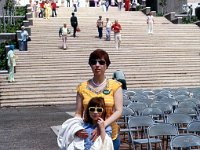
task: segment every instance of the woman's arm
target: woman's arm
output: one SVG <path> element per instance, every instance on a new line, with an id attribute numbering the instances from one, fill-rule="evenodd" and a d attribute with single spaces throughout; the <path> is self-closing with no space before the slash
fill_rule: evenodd
<path id="1" fill-rule="evenodd" d="M 76 106 L 75 117 L 79 117 L 82 118 L 83 116 L 83 99 L 82 95 L 79 95 L 81 94 L 77 92 L 76 101 Z"/>
<path id="2" fill-rule="evenodd" d="M 108 118 L 105 120 L 105 127 L 116 121 L 117 119 L 121 117 L 123 108 L 123 98 L 122 89 L 121 87 L 115 92 L 114 97 L 114 104 L 115 102 L 114 106 L 115 110 L 113 114 Z"/>
<path id="3" fill-rule="evenodd" d="M 77 92 L 76 101 L 76 106 L 75 117 L 78 117 L 82 118 L 83 116 L 83 101 L 82 103 L 83 99 L 84 98 L 80 95 L 81 94 Z M 84 139 L 88 137 L 88 133 L 83 129 L 84 130 L 80 130 L 75 133 L 75 135 L 79 137 L 79 138 L 83 138 Z"/>

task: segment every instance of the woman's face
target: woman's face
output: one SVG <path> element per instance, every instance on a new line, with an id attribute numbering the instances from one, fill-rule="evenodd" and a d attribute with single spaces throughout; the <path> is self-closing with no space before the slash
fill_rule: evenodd
<path id="1" fill-rule="evenodd" d="M 103 59 L 92 59 L 90 63 L 90 65 L 95 76 L 96 75 L 97 76 L 104 75 L 105 72 L 107 68 L 106 61 Z"/>
<path id="2" fill-rule="evenodd" d="M 102 117 L 103 110 L 104 111 L 102 107 L 89 107 L 89 114 L 93 121 L 96 121 L 94 122 L 98 121 L 99 117 Z"/>

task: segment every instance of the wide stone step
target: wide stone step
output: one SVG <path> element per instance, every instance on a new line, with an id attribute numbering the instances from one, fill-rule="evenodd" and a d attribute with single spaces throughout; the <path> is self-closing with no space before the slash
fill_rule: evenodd
<path id="1" fill-rule="evenodd" d="M 62 7 L 58 9 L 58 17 L 47 20 L 40 18 L 33 18 L 34 23 L 31 27 L 32 35 L 31 34 L 32 41 L 28 43 L 28 51 L 16 51 L 18 57 L 15 77 L 16 83 L 8 83 L 5 74 L 0 77 L 0 106 L 21 106 L 42 105 L 65 104 L 75 104 L 76 89 L 77 85 L 83 81 L 88 80 L 92 75 L 88 61 L 89 54 L 96 48 L 103 48 L 108 52 L 112 63 L 106 73 L 108 78 L 112 78 L 112 74 L 115 70 L 119 69 L 124 71 L 127 79 L 127 85 L 129 89 L 141 88 L 152 89 L 162 88 L 195 87 L 200 86 L 200 55 L 199 51 L 200 43 L 200 29 L 195 25 L 188 25 L 182 24 L 176 25 L 171 23 L 166 19 L 162 17 L 155 17 L 154 32 L 152 36 L 147 35 L 146 15 L 141 12 L 119 12 L 116 7 L 111 7 L 107 13 L 102 12 L 100 8 L 79 8 L 77 14 L 81 31 L 77 34 L 79 38 L 68 37 L 68 50 L 61 50 L 61 40 L 58 36 L 58 31 L 65 21 L 70 29 L 71 8 L 64 8 Z M 109 42 L 96 38 L 97 34 L 96 21 L 99 15 L 102 15 L 104 22 L 106 17 L 109 17 L 111 21 L 118 19 L 122 26 L 122 42 L 120 50 L 116 50 L 112 32 L 112 40 Z M 105 29 L 104 34 L 105 37 Z"/>

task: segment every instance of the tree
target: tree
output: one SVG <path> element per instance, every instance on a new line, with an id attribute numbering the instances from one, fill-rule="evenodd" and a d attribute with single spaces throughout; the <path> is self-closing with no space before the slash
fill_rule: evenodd
<path id="1" fill-rule="evenodd" d="M 162 8 L 162 15 L 164 15 L 164 10 L 167 4 L 167 0 L 160 0 L 159 4 Z"/>

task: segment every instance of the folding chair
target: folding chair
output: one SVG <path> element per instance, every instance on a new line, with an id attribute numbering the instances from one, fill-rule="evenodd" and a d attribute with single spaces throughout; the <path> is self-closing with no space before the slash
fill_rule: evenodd
<path id="1" fill-rule="evenodd" d="M 160 101 L 156 102 L 155 102 L 151 104 L 151 107 L 155 107 L 160 109 L 163 113 L 164 117 L 164 122 L 166 122 L 166 119 L 167 115 L 172 113 L 173 111 L 173 106 L 171 104 Z"/>
<path id="2" fill-rule="evenodd" d="M 144 103 L 140 102 L 133 102 L 127 106 L 128 108 L 132 109 L 135 113 L 135 115 L 141 115 L 142 110 L 147 107 L 148 107 L 148 105 Z"/>
<path id="3" fill-rule="evenodd" d="M 154 124 L 155 123 L 153 119 L 151 117 L 147 116 L 137 116 L 129 118 L 128 125 L 129 129 L 130 129 L 129 131 L 131 138 L 132 145 L 134 150 L 136 150 L 137 147 L 135 146 L 140 145 L 140 150 L 142 149 L 142 145 L 146 144 L 148 148 L 148 145 L 149 141 L 152 141 L 152 143 L 154 139 L 149 139 L 148 141 L 147 130 L 146 132 L 147 127 L 148 127 Z M 135 129 L 133 130 L 131 132 L 131 129 Z"/>
<path id="4" fill-rule="evenodd" d="M 198 114 L 196 109 L 188 107 L 180 108 L 179 107 L 175 109 L 174 112 L 174 113 L 178 113 L 187 114 L 191 116 L 192 118 L 196 119 Z"/>
<path id="5" fill-rule="evenodd" d="M 156 122 L 164 122 L 164 115 L 161 109 L 160 109 L 156 107 L 146 107 L 148 108 L 144 108 L 143 112 L 142 110 L 142 115 L 145 116 L 151 116 L 154 120 Z"/>
<path id="6" fill-rule="evenodd" d="M 148 135 L 148 139 L 154 138 L 158 140 L 155 141 L 158 141 L 160 149 L 162 150 L 162 148 L 166 149 L 167 150 L 167 149 L 169 145 L 169 141 L 173 136 L 178 135 L 178 131 L 177 127 L 171 124 L 167 123 L 159 123 L 161 124 L 156 124 L 149 127 L 148 127 L 147 131 Z M 152 150 L 152 142 L 150 141 L 149 140 L 150 150 Z M 156 150 L 156 146 L 155 144 L 155 148 Z"/>
<path id="7" fill-rule="evenodd" d="M 187 132 L 189 133 L 193 133 L 199 135 L 200 135 L 200 120 L 198 121 L 193 121 L 187 125 Z"/>
<path id="8" fill-rule="evenodd" d="M 171 142 L 170 143 L 170 150 L 182 150 L 182 148 L 186 148 L 192 150 L 195 150 L 191 148 L 193 147 L 196 147 L 197 148 L 196 150 L 199 150 L 200 148 L 200 136 L 192 134 L 181 134 L 179 135 L 178 135 L 172 138 Z"/>
<path id="9" fill-rule="evenodd" d="M 193 121 L 192 117 L 186 114 L 182 114 L 174 113 L 173 114 L 169 114 L 167 117 L 167 123 L 169 123 L 173 124 L 178 127 L 178 129 L 180 133 L 186 131 L 187 129 L 187 125 L 191 122 Z"/>

